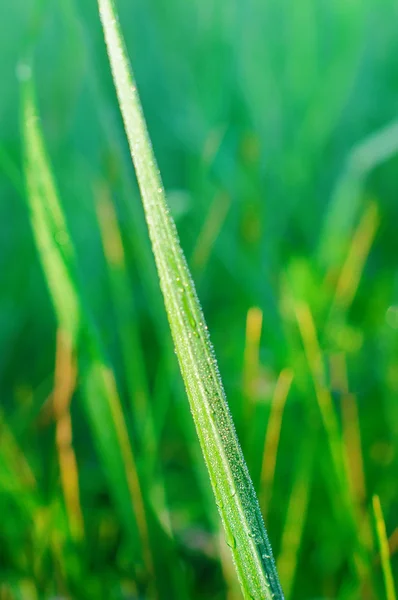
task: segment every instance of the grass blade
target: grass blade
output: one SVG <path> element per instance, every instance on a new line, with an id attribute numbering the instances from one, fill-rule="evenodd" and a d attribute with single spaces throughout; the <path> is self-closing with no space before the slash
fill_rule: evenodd
<path id="1" fill-rule="evenodd" d="M 270 546 L 255 493 L 232 422 L 203 315 L 187 265 L 180 245 L 175 227 L 169 213 L 160 176 L 150 142 L 138 95 L 129 64 L 113 4 L 110 0 L 99 0 L 99 8 L 109 57 L 120 106 L 140 188 L 150 235 L 169 321 L 182 374 L 190 402 L 191 408 L 216 500 L 225 529 L 227 542 L 232 551 L 243 592 L 246 598 L 262 599 L 283 598 Z"/>
<path id="2" fill-rule="evenodd" d="M 347 256 L 342 267 L 336 287 L 335 296 L 331 312 L 337 309 L 345 311 L 349 308 L 357 292 L 365 264 L 369 254 L 379 223 L 378 206 L 374 203 L 370 203 L 363 215 L 359 224 L 353 236 Z"/>
<path id="3" fill-rule="evenodd" d="M 396 600 L 395 590 L 390 558 L 390 554 L 385 522 L 379 496 L 375 495 L 373 497 L 373 509 L 375 520 L 377 536 L 380 548 L 380 555 L 386 591 L 386 596 L 387 600 Z"/>
<path id="4" fill-rule="evenodd" d="M 260 342 L 262 329 L 263 315 L 261 310 L 257 307 L 252 307 L 248 310 L 246 322 L 246 340 L 244 354 L 243 388 L 245 399 L 245 415 L 249 424 L 252 416 L 253 406 L 256 399 L 256 389 L 258 385 L 259 369 L 259 358 Z"/>
<path id="5" fill-rule="evenodd" d="M 316 437 L 311 435 L 304 439 L 297 464 L 295 479 L 292 491 L 290 495 L 285 524 L 281 541 L 281 549 L 277 561 L 278 569 L 284 588 L 286 599 L 291 598 L 294 587 L 295 576 L 297 571 L 297 566 L 300 559 L 300 551 L 304 529 L 307 517 L 311 491 L 311 483 L 313 471 L 314 456 L 314 452 L 316 448 Z"/>
<path id="6" fill-rule="evenodd" d="M 71 351 L 78 352 L 80 374 L 85 406 L 99 455 L 103 463 L 113 497 L 132 540 L 136 544 L 137 532 L 146 569 L 151 578 L 151 585 L 154 586 L 154 569 L 149 537 L 147 512 L 127 427 L 113 372 L 109 367 L 102 347 L 97 329 L 88 310 L 83 287 L 79 285 L 78 268 L 73 244 L 68 229 L 45 148 L 44 141 L 38 117 L 32 80 L 26 80 L 22 88 L 22 120 L 27 196 L 33 233 L 59 327 L 68 339 L 71 346 Z"/>
<path id="7" fill-rule="evenodd" d="M 196 271 L 203 271 L 208 261 L 209 256 L 223 226 L 231 205 L 231 200 L 228 194 L 222 192 L 217 194 L 211 205 L 207 216 L 195 245 L 191 260 L 192 268 Z"/>
<path id="8" fill-rule="evenodd" d="M 146 373 L 146 368 L 142 351 L 134 305 L 131 293 L 122 238 L 119 228 L 115 209 L 108 189 L 105 183 L 98 182 L 96 207 L 99 226 L 106 260 L 112 299 L 115 309 L 116 329 L 119 337 L 128 394 L 136 424 L 136 435 L 145 440 L 145 446 L 148 452 L 156 454 L 156 440 L 149 400 L 149 388 Z"/>
<path id="9" fill-rule="evenodd" d="M 277 455 L 283 416 L 286 402 L 293 380 L 293 370 L 286 368 L 280 374 L 277 381 L 272 399 L 270 412 L 267 425 L 265 438 L 260 479 L 260 497 L 261 507 L 264 515 L 267 514 L 274 481 Z"/>
<path id="10" fill-rule="evenodd" d="M 70 340 L 60 329 L 57 333 L 54 385 L 52 400 L 55 420 L 56 434 L 56 441 L 58 456 L 61 481 L 69 524 L 71 537 L 76 540 L 82 539 L 84 535 L 84 525 L 80 502 L 79 484 L 77 462 L 72 441 L 72 428 L 70 406 L 76 383 L 77 371 L 73 354 L 73 350 Z"/>

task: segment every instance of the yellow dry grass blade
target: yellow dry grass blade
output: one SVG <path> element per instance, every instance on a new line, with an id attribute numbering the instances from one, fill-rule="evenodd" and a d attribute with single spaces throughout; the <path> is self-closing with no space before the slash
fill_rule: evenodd
<path id="1" fill-rule="evenodd" d="M 70 338 L 61 329 L 57 333 L 55 370 L 54 377 L 54 387 L 52 399 L 56 429 L 56 440 L 63 493 L 72 539 L 81 540 L 84 535 L 84 525 L 80 502 L 79 484 L 77 463 L 73 445 L 70 406 L 76 383 L 76 365 Z"/>
<path id="2" fill-rule="evenodd" d="M 271 402 L 271 407 L 266 432 L 261 470 L 260 483 L 260 503 L 265 519 L 268 510 L 273 484 L 275 472 L 277 455 L 283 416 L 285 405 L 291 386 L 293 379 L 293 373 L 291 369 L 284 369 L 279 375 Z"/>

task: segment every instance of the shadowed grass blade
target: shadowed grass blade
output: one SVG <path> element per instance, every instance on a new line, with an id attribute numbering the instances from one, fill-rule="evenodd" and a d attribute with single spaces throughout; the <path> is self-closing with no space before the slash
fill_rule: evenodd
<path id="1" fill-rule="evenodd" d="M 283 598 L 270 546 L 253 486 L 237 439 L 201 308 L 195 290 L 166 202 L 163 187 L 147 131 L 138 95 L 129 64 L 113 4 L 110 0 L 99 0 L 99 8 L 108 52 L 120 106 L 140 188 L 153 249 L 167 312 L 179 362 L 189 399 L 194 420 L 219 510 L 225 529 L 227 542 L 231 549 L 245 598 L 259 599 Z"/>

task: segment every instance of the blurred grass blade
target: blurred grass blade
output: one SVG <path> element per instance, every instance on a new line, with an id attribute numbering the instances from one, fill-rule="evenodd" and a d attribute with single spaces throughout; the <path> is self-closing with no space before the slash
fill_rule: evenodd
<path id="1" fill-rule="evenodd" d="M 346 458 L 347 468 L 350 475 L 348 482 L 351 487 L 351 493 L 356 499 L 359 506 L 364 506 L 366 499 L 366 489 L 360 427 L 358 408 L 356 396 L 349 392 L 346 358 L 343 353 L 331 355 L 330 360 L 330 373 L 332 389 L 338 391 L 341 396 L 341 409 L 342 439 Z"/>
<path id="2" fill-rule="evenodd" d="M 396 600 L 395 590 L 391 564 L 389 547 L 386 530 L 386 527 L 379 497 L 376 494 L 373 498 L 373 510 L 375 519 L 377 536 L 380 548 L 380 555 L 386 591 L 386 600 Z"/>
<path id="3" fill-rule="evenodd" d="M 17 507 L 21 514 L 33 514 L 38 506 L 40 499 L 38 492 L 37 483 L 33 470 L 17 441 L 3 414 L 2 410 L 0 410 L 0 481 L 1 497 L 3 502 L 9 497 Z"/>
<path id="4" fill-rule="evenodd" d="M 150 547 L 146 512 L 134 457 L 121 404 L 113 374 L 104 356 L 97 331 L 86 307 L 83 288 L 78 285 L 77 268 L 74 250 L 57 192 L 49 161 L 46 155 L 43 138 L 37 115 L 32 80 L 25 80 L 22 87 L 22 127 L 24 143 L 27 196 L 33 233 L 59 326 L 70 341 L 71 351 L 79 350 L 79 363 L 85 407 L 99 454 L 104 465 L 110 488 L 131 540 L 135 543 L 137 535 L 141 545 L 139 552 L 143 557 L 152 585 L 154 581 L 154 566 Z"/>
<path id="5" fill-rule="evenodd" d="M 146 450 L 151 454 L 156 452 L 156 438 L 149 401 L 149 387 L 146 375 L 146 368 L 140 340 L 136 316 L 131 291 L 131 285 L 127 271 L 123 243 L 118 224 L 116 212 L 111 199 L 110 192 L 105 182 L 98 182 L 96 186 L 96 194 L 97 198 L 96 207 L 103 247 L 108 269 L 110 288 L 115 309 L 115 324 L 119 338 L 127 389 L 136 425 L 136 434 L 144 443 Z"/>
<path id="6" fill-rule="evenodd" d="M 366 261 L 379 224 L 379 214 L 377 205 L 371 202 L 364 213 L 355 232 L 337 282 L 336 291 L 331 312 L 338 309 L 345 311 L 351 304 L 356 294 Z"/>
<path id="7" fill-rule="evenodd" d="M 352 495 L 348 479 L 347 466 L 345 461 L 338 418 L 333 402 L 331 392 L 327 385 L 326 370 L 315 323 L 309 306 L 305 301 L 293 300 L 293 307 L 306 358 L 313 382 L 314 389 L 329 449 L 333 474 L 340 491 L 339 500 L 343 509 L 341 517 L 346 522 L 347 531 L 352 539 L 353 547 L 353 554 L 350 558 L 357 574 L 358 580 L 364 586 L 371 585 L 371 571 L 369 559 L 363 539 L 359 537 L 360 529 L 358 519 L 356 498 Z"/>
<path id="8" fill-rule="evenodd" d="M 202 312 L 165 198 L 163 187 L 148 135 L 145 122 L 113 5 L 110 0 L 98 0 L 99 7 L 107 48 L 120 106 L 141 192 L 150 235 L 169 321 L 181 370 L 189 398 L 192 412 L 219 510 L 225 528 L 227 542 L 232 551 L 245 598 L 259 599 L 283 598 L 270 546 L 253 486 L 234 429 Z"/>
<path id="9" fill-rule="evenodd" d="M 263 319 L 263 313 L 261 309 L 255 306 L 248 309 L 246 320 L 246 330 L 243 363 L 242 400 L 240 411 L 237 415 L 237 419 L 239 423 L 244 423 L 245 427 L 241 434 L 242 436 L 242 445 L 245 451 L 248 460 L 250 463 L 249 448 L 255 446 L 253 442 L 254 427 L 253 427 L 259 396 L 261 366 L 259 353 Z"/>
<path id="10" fill-rule="evenodd" d="M 79 301 L 70 269 L 70 265 L 73 260 L 73 249 L 64 218 L 58 202 L 56 189 L 49 169 L 43 141 L 38 123 L 33 94 L 33 87 L 30 82 L 26 81 L 23 88 L 23 130 L 25 150 L 25 170 L 30 216 L 33 232 L 57 318 L 61 328 L 75 342 L 80 324 L 80 312 Z"/>
<path id="11" fill-rule="evenodd" d="M 53 397 L 52 397 L 56 429 L 56 439 L 62 488 L 70 527 L 71 537 L 76 540 L 81 540 L 84 536 L 84 523 L 80 503 L 79 483 L 77 462 L 72 441 L 72 428 L 70 406 L 76 383 L 77 371 L 70 338 L 60 329 L 57 334 Z"/>
<path id="12" fill-rule="evenodd" d="M 159 437 L 155 427 L 152 409 L 149 394 L 149 384 L 147 379 L 146 368 L 131 291 L 122 237 L 115 208 L 112 202 L 110 191 L 105 182 L 101 181 L 96 184 L 97 199 L 96 206 L 99 225 L 108 271 L 112 298 L 115 309 L 116 330 L 118 332 L 126 382 L 126 386 L 131 405 L 131 411 L 134 418 L 135 433 L 146 453 L 151 458 L 144 462 L 143 468 L 148 482 L 153 484 L 154 470 L 154 464 L 159 453 Z M 174 536 L 170 514 L 167 504 L 166 486 L 160 470 L 156 476 L 156 494 L 152 493 L 151 498 L 155 511 L 170 539 L 174 541 Z M 164 404 L 169 405 L 168 397 Z"/>
<path id="13" fill-rule="evenodd" d="M 282 536 L 280 553 L 277 560 L 278 569 L 284 588 L 286 600 L 292 597 L 292 592 L 298 563 L 300 559 L 300 549 L 309 505 L 314 458 L 316 446 L 317 436 L 310 435 L 303 441 L 295 473 L 295 479 L 289 500 L 285 524 Z"/>
<path id="14" fill-rule="evenodd" d="M 228 194 L 222 192 L 216 195 L 210 206 L 209 211 L 199 235 L 190 261 L 193 269 L 199 272 L 203 271 L 207 263 L 212 250 L 224 223 L 231 205 L 231 200 Z"/>
<path id="15" fill-rule="evenodd" d="M 344 469 L 344 465 L 338 419 L 333 403 L 331 393 L 326 383 L 327 379 L 325 367 L 314 320 L 308 304 L 303 301 L 296 300 L 294 303 L 294 309 L 298 327 L 303 344 L 305 354 L 313 381 L 317 401 L 328 441 L 335 474 L 343 489 L 345 490 Z"/>
<path id="16" fill-rule="evenodd" d="M 251 405 L 256 399 L 256 389 L 258 384 L 259 368 L 259 355 L 263 316 L 262 310 L 257 307 L 251 307 L 248 311 L 246 321 L 246 336 L 244 356 L 243 388 L 246 399 L 246 411 L 249 417 L 251 411 Z"/>
<path id="17" fill-rule="evenodd" d="M 398 528 L 397 526 L 391 535 L 388 540 L 389 554 L 391 558 L 398 550 Z"/>
<path id="18" fill-rule="evenodd" d="M 279 375 L 271 402 L 271 407 L 266 430 L 260 478 L 260 503 L 264 516 L 268 511 L 271 494 L 273 486 L 278 448 L 284 410 L 286 402 L 293 380 L 293 370 L 286 368 Z"/>
<path id="19" fill-rule="evenodd" d="M 318 259 L 325 268 L 332 268 L 341 261 L 345 250 L 350 241 L 350 236 L 361 205 L 363 194 L 364 182 L 371 171 L 384 162 L 388 160 L 398 152 L 398 122 L 393 121 L 382 129 L 372 134 L 353 148 L 348 158 L 345 171 L 338 183 L 329 206 L 319 240 Z"/>

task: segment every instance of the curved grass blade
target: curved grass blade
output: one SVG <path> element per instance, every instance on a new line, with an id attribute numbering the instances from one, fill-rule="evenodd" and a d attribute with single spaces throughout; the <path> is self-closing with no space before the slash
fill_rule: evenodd
<path id="1" fill-rule="evenodd" d="M 83 399 L 99 455 L 102 461 L 114 499 L 133 543 L 140 550 L 153 587 L 155 583 L 153 554 L 149 538 L 148 514 L 142 491 L 134 453 L 131 445 L 122 407 L 113 373 L 107 363 L 98 332 L 87 306 L 84 290 L 78 277 L 78 267 L 74 248 L 47 155 L 35 100 L 33 80 L 29 79 L 21 85 L 22 97 L 22 127 L 27 199 L 34 238 L 59 327 L 68 339 L 73 351 L 78 353 Z"/>
<path id="2" fill-rule="evenodd" d="M 279 582 L 275 565 L 256 496 L 236 434 L 225 396 L 204 318 L 196 293 L 178 238 L 174 223 L 170 217 L 160 176 L 152 149 L 134 80 L 132 75 L 113 3 L 109 0 L 99 0 L 98 4 L 115 85 L 141 193 L 150 236 L 174 343 L 197 431 L 208 470 L 214 493 L 225 530 L 227 542 L 231 549 L 245 598 L 260 600 L 283 599 L 283 594 Z"/>

